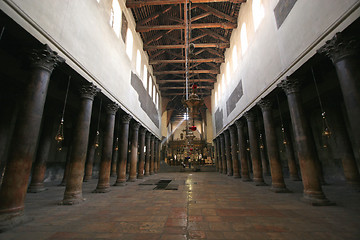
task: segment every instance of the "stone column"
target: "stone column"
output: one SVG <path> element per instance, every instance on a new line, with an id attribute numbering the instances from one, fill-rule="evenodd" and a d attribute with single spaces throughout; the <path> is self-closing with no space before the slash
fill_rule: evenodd
<path id="1" fill-rule="evenodd" d="M 135 182 L 137 177 L 137 171 L 138 153 L 138 140 L 140 123 L 136 122 L 134 122 L 131 126 L 132 135 L 131 148 L 130 167 L 129 177 L 128 181 L 133 182 Z"/>
<path id="2" fill-rule="evenodd" d="M 359 41 L 354 37 L 345 36 L 341 33 L 336 33 L 336 35 L 317 51 L 320 53 L 326 54 L 332 61 L 335 67 L 344 99 L 345 106 L 347 113 L 352 133 L 355 140 L 357 153 L 360 154 L 360 126 L 359 122 L 360 116 L 360 71 L 359 66 L 360 64 L 358 52 L 359 48 Z"/>
<path id="3" fill-rule="evenodd" d="M 216 143 L 216 139 L 213 139 L 214 151 L 215 149 L 214 154 L 215 164 L 216 170 L 218 173 L 219 167 L 217 157 L 218 150 L 217 147 Z"/>
<path id="4" fill-rule="evenodd" d="M 154 152 L 155 150 L 154 155 L 154 171 L 155 175 L 157 173 L 158 163 L 158 140 L 159 139 L 155 138 L 154 143 L 154 150 L 155 148 Z"/>
<path id="5" fill-rule="evenodd" d="M 128 152 L 128 145 L 129 129 L 129 125 L 130 121 L 132 118 L 130 115 L 125 113 L 121 117 L 120 131 L 119 142 L 119 151 L 118 155 L 119 155 L 117 166 L 117 178 L 116 182 L 113 186 L 124 186 L 126 181 L 126 168 Z"/>
<path id="6" fill-rule="evenodd" d="M 217 154 L 218 170 L 219 173 L 222 173 L 222 165 L 221 154 L 221 150 L 220 137 L 218 137 L 216 138 Z"/>
<path id="7" fill-rule="evenodd" d="M 19 116 L 16 121 L 12 138 L 9 148 L 6 169 L 0 191 L 0 232 L 14 225 L 24 221 L 23 213 L 24 207 L 24 202 L 27 190 L 29 177 L 31 173 L 31 168 L 36 149 L 45 102 L 51 73 L 58 63 L 65 61 L 60 57 L 45 44 L 41 49 L 33 49 L 31 56 L 31 68 L 27 85 L 21 105 L 19 109 Z"/>
<path id="8" fill-rule="evenodd" d="M 151 138 L 150 153 L 150 175 L 153 175 L 154 173 L 154 167 L 155 155 L 154 157 L 155 149 L 155 144 L 154 146 L 155 137 L 153 134 Z"/>
<path id="9" fill-rule="evenodd" d="M 264 124 L 267 151 L 269 159 L 271 172 L 272 184 L 271 190 L 278 193 L 290 192 L 286 187 L 283 176 L 278 144 L 272 112 L 272 102 L 267 99 L 261 99 L 257 104 L 259 105 L 262 111 Z"/>
<path id="10" fill-rule="evenodd" d="M 86 157 L 86 153 L 88 145 L 88 141 L 90 125 L 92 109 L 93 101 L 95 96 L 99 90 L 96 86 L 91 83 L 83 86 L 80 90 L 81 99 L 80 106 L 78 113 L 78 117 L 76 126 L 74 130 L 73 147 L 71 152 L 70 161 L 70 169 L 68 177 L 67 175 L 66 187 L 62 204 L 66 205 L 70 205 L 77 204 L 83 201 L 82 194 L 82 183 L 84 174 L 84 170 Z"/>
<path id="11" fill-rule="evenodd" d="M 92 175 L 94 162 L 96 148 L 95 143 L 95 136 L 91 135 L 91 137 L 89 143 L 86 157 L 85 170 L 85 175 L 83 181 L 86 182 L 87 182 L 92 179 Z"/>
<path id="12" fill-rule="evenodd" d="M 66 182 L 70 169 L 70 160 L 72 148 L 72 141 L 70 141 L 68 145 L 68 148 L 66 158 L 66 162 L 64 168 L 63 178 L 61 183 L 57 186 L 66 186 Z"/>
<path id="13" fill-rule="evenodd" d="M 146 128 L 144 128 L 142 127 L 139 132 L 139 153 L 140 151 L 139 162 L 138 173 L 137 177 L 138 179 L 142 179 L 144 176 L 145 157 L 145 150 L 144 152 L 145 142 Z"/>
<path id="14" fill-rule="evenodd" d="M 150 174 L 150 162 L 151 146 L 151 134 L 152 133 L 148 132 L 146 134 L 146 147 L 145 164 L 145 176 L 149 176 Z"/>
<path id="15" fill-rule="evenodd" d="M 244 133 L 244 121 L 243 121 L 239 119 L 235 123 L 237 128 L 238 142 L 238 146 L 240 159 L 241 167 L 241 173 L 242 181 L 245 182 L 251 181 L 249 174 L 249 169 L 248 165 L 247 158 L 246 141 Z"/>
<path id="16" fill-rule="evenodd" d="M 291 130 L 287 129 L 284 128 L 284 134 L 286 143 L 285 145 L 286 155 L 288 163 L 290 178 L 293 181 L 301 181 L 300 177 L 299 179 L 298 169 L 297 169 L 295 157 L 294 150 L 292 143 L 292 142 L 289 131 Z"/>
<path id="17" fill-rule="evenodd" d="M 225 130 L 227 131 L 224 131 L 225 139 L 225 153 L 226 157 L 227 171 L 227 175 L 229 176 L 233 176 L 233 170 L 232 161 L 231 150 L 230 139 L 230 135 L 229 130 Z"/>
<path id="18" fill-rule="evenodd" d="M 48 115 L 44 120 L 37 151 L 35 162 L 33 167 L 33 171 L 30 184 L 28 188 L 28 193 L 36 193 L 41 192 L 47 190 L 44 186 L 44 180 L 46 169 L 46 162 L 48 158 L 52 141 L 53 141 L 53 127 L 54 119 Z"/>
<path id="19" fill-rule="evenodd" d="M 253 172 L 253 180 L 256 184 L 256 186 L 264 186 L 266 185 L 264 181 L 263 176 L 261 165 L 260 154 L 258 140 L 258 134 L 256 126 L 256 118 L 254 112 L 250 111 L 249 111 L 245 113 L 245 116 L 247 120 L 249 135 L 250 149 L 250 153 L 252 162 Z"/>
<path id="20" fill-rule="evenodd" d="M 118 158 L 119 142 L 119 122 L 115 116 L 115 122 L 114 139 L 115 140 L 114 142 L 112 158 L 111 169 L 111 175 L 109 175 L 113 177 L 117 176 L 117 162 Z"/>
<path id="21" fill-rule="evenodd" d="M 284 90 L 287 96 L 291 119 L 295 140 L 296 148 L 301 170 L 304 189 L 304 200 L 314 205 L 326 205 L 330 203 L 326 198 L 322 190 L 315 162 L 316 161 L 315 150 L 310 141 L 311 135 L 310 129 L 306 120 L 304 110 L 302 104 L 300 92 L 300 82 L 296 79 L 288 78 L 280 82 L 279 86 Z"/>
<path id="22" fill-rule="evenodd" d="M 239 167 L 238 151 L 237 140 L 236 132 L 237 130 L 235 125 L 233 125 L 229 127 L 230 136 L 231 146 L 231 150 L 233 173 L 234 178 L 240 178 Z"/>
<path id="23" fill-rule="evenodd" d="M 261 134 L 259 135 L 260 147 L 260 154 L 262 165 L 262 169 L 264 177 L 265 176 L 270 176 L 269 168 L 267 160 L 266 152 L 264 143 L 263 142 L 263 135 Z"/>
<path id="24" fill-rule="evenodd" d="M 222 169 L 222 173 L 225 174 L 227 173 L 227 164 L 226 160 L 225 143 L 225 138 L 224 134 L 221 134 L 220 137 L 221 153 Z"/>
<path id="25" fill-rule="evenodd" d="M 97 193 L 105 193 L 110 191 L 110 180 L 111 164 L 113 144 L 114 132 L 115 119 L 115 115 L 119 107 L 119 105 L 115 103 L 107 104 L 105 108 L 106 112 L 106 120 L 103 139 L 103 145 L 100 166 L 98 183 L 96 189 L 92 192 Z"/>
<path id="26" fill-rule="evenodd" d="M 160 154 L 161 148 L 160 150 L 161 144 L 161 143 L 160 139 L 157 139 L 157 172 L 161 171 L 160 170 Z"/>

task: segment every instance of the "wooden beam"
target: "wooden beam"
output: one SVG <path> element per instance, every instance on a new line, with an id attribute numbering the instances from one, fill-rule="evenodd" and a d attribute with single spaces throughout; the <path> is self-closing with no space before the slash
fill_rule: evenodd
<path id="1" fill-rule="evenodd" d="M 223 63 L 225 62 L 224 58 L 210 58 L 206 59 L 189 59 L 189 63 Z M 152 65 L 166 63 L 184 63 L 187 61 L 184 59 L 175 59 L 173 60 L 150 60 L 149 63 L 150 64 Z"/>
<path id="2" fill-rule="evenodd" d="M 143 50 L 146 51 L 150 51 L 162 49 L 183 49 L 185 48 L 185 44 L 176 44 L 172 45 L 153 45 L 149 46 L 149 45 L 143 47 Z M 198 44 L 194 44 L 195 46 L 195 48 L 217 48 L 221 49 L 228 48 L 230 47 L 230 43 L 200 43 Z"/>
<path id="3" fill-rule="evenodd" d="M 207 12 L 209 12 L 213 15 L 219 18 L 228 20 L 229 21 L 233 23 L 236 23 L 236 18 L 228 15 L 216 9 L 209 6 L 210 5 L 202 4 L 196 4 L 195 6 L 202 9 Z"/>
<path id="4" fill-rule="evenodd" d="M 173 83 L 185 83 L 185 79 L 176 79 L 172 80 L 157 80 L 157 82 L 160 86 L 162 84 Z M 203 82 L 213 83 L 217 82 L 213 79 L 196 79 L 193 81 L 198 82 Z"/>
<path id="5" fill-rule="evenodd" d="M 223 57 L 223 55 L 217 51 L 213 49 L 209 48 L 205 49 L 210 53 L 216 55 L 220 57 Z"/>
<path id="6" fill-rule="evenodd" d="M 151 58 L 155 58 L 162 54 L 166 52 L 165 50 L 162 50 L 158 52 L 153 55 L 151 55 Z"/>
<path id="7" fill-rule="evenodd" d="M 191 39 L 190 38 L 190 42 L 193 42 L 206 36 L 208 35 L 205 33 L 203 34 L 202 34 L 198 36 Z"/>
<path id="8" fill-rule="evenodd" d="M 157 71 L 153 72 L 154 75 L 158 75 L 175 74 L 185 74 L 186 71 L 184 70 L 175 70 L 173 71 Z M 189 73 L 205 73 L 214 74 L 218 74 L 220 73 L 219 69 L 210 69 L 208 70 L 201 69 L 197 70 L 189 70 Z"/>
<path id="9" fill-rule="evenodd" d="M 175 86 L 177 87 L 172 86 L 168 87 L 169 86 L 163 87 L 160 86 L 160 88 L 159 86 L 160 90 L 181 90 L 185 89 L 185 86 Z M 213 86 L 199 86 L 196 88 L 201 89 L 211 89 L 209 90 L 213 89 Z"/>
<path id="10" fill-rule="evenodd" d="M 206 17 L 212 14 L 210 12 L 206 12 L 201 14 L 200 14 L 191 18 L 191 22 L 194 22 L 198 20 Z"/>
<path id="11" fill-rule="evenodd" d="M 177 25 L 161 25 L 143 26 L 137 25 L 136 27 L 136 31 L 139 32 L 159 31 L 160 30 L 168 30 L 172 29 L 177 30 L 181 30 L 185 29 L 185 24 L 179 24 Z M 226 23 L 201 23 L 191 24 L 191 29 L 195 29 L 214 28 L 232 29 L 236 28 L 236 24 L 232 23 L 230 23 L 224 22 Z"/>
<path id="12" fill-rule="evenodd" d="M 174 6 L 169 6 L 167 7 L 161 11 L 156 12 L 143 19 L 136 24 L 143 25 L 144 25 L 149 22 L 157 18 L 162 15 L 171 10 Z"/>
<path id="13" fill-rule="evenodd" d="M 163 97 L 170 96 L 178 96 L 185 95 L 184 93 L 180 92 L 174 92 L 172 93 L 161 93 L 162 98 Z M 207 93 L 203 92 L 199 92 L 201 93 L 197 93 L 197 95 L 202 96 L 211 95 L 211 92 L 205 92 Z"/>
<path id="14" fill-rule="evenodd" d="M 145 6 L 156 5 L 160 5 L 179 4 L 184 4 L 185 2 L 185 0 L 127 0 L 126 3 L 126 7 L 129 8 L 139 8 Z M 192 3 L 207 3 L 222 2 L 241 3 L 246 2 L 246 0 L 191 0 Z"/>
<path id="15" fill-rule="evenodd" d="M 145 42 L 144 41 L 144 45 L 147 45 L 154 41 L 157 41 L 164 37 L 166 35 L 173 31 L 172 29 L 169 30 L 165 32 L 162 32 L 158 34 L 157 34 L 149 39 Z"/>
<path id="16" fill-rule="evenodd" d="M 228 43 L 229 41 L 228 39 L 222 36 L 221 35 L 214 32 L 210 30 L 206 29 L 201 29 L 199 30 L 214 38 L 217 40 L 221 40 L 223 42 Z"/>

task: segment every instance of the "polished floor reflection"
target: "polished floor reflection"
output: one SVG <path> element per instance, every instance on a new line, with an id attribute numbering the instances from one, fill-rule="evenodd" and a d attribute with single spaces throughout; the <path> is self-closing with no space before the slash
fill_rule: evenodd
<path id="1" fill-rule="evenodd" d="M 0 234 L 0 239 L 120 239 L 128 240 L 139 239 L 149 240 L 156 239 L 164 240 L 191 239 L 301 239 L 355 239 L 359 239 L 360 233 L 360 193 L 345 185 L 324 185 L 324 190 L 329 199 L 336 202 L 337 206 L 314 207 L 300 201 L 302 189 L 302 182 L 293 182 L 286 179 L 286 184 L 293 193 L 282 193 L 277 194 L 270 191 L 270 186 L 257 187 L 251 182 L 246 182 L 213 172 L 209 173 L 196 172 L 192 173 L 185 173 L 161 173 L 130 183 L 123 187 L 111 187 L 111 192 L 104 194 L 90 193 L 95 189 L 97 180 L 93 179 L 83 184 L 83 190 L 86 200 L 83 204 L 71 206 L 58 205 L 62 198 L 64 187 L 57 187 L 56 183 L 48 184 L 48 191 L 36 194 L 28 194 L 26 200 L 26 209 L 27 215 L 33 217 L 32 221 L 7 232 Z M 177 185 L 179 190 L 154 190 L 157 180 L 172 180 L 169 184 Z M 140 184 L 152 180 L 152 184 Z M 265 181 L 270 184 L 270 178 L 266 177 Z M 112 183 L 116 181 L 113 177 Z"/>

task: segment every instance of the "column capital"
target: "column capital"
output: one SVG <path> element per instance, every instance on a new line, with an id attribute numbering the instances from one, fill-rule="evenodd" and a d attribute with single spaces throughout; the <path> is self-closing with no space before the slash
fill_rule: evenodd
<path id="1" fill-rule="evenodd" d="M 91 84 L 88 84 L 81 86 L 80 91 L 81 98 L 87 98 L 91 100 L 94 100 L 94 98 L 99 91 L 100 93 L 100 89 L 96 87 L 93 83 L 89 83 Z"/>
<path id="2" fill-rule="evenodd" d="M 29 57 L 31 61 L 31 65 L 33 68 L 36 67 L 42 68 L 50 72 L 51 73 L 56 66 L 61 63 L 66 62 L 63 58 L 59 56 L 57 52 L 51 50 L 51 48 L 46 44 L 44 44 L 41 48 L 33 49 L 31 52 Z"/>
<path id="3" fill-rule="evenodd" d="M 124 113 L 126 114 L 121 115 L 121 122 L 124 124 L 129 124 L 129 123 L 132 118 L 132 116 L 128 114 Z"/>
<path id="4" fill-rule="evenodd" d="M 286 77 L 286 79 L 282 80 L 277 86 L 283 89 L 287 96 L 288 95 L 296 92 L 300 92 L 301 82 L 299 79 L 295 78 Z"/>
<path id="5" fill-rule="evenodd" d="M 147 139 L 151 139 L 152 133 L 148 131 L 147 133 L 146 131 L 146 137 Z"/>
<path id="6" fill-rule="evenodd" d="M 220 141 L 223 141 L 225 136 L 224 135 L 224 131 L 223 133 L 219 135 L 220 139 Z"/>
<path id="7" fill-rule="evenodd" d="M 143 127 L 141 127 L 139 133 L 141 135 L 145 135 L 147 131 L 147 129 Z"/>
<path id="8" fill-rule="evenodd" d="M 256 119 L 255 113 L 251 110 L 250 110 L 246 112 L 245 112 L 244 116 L 247 120 L 249 122 L 254 122 Z"/>
<path id="9" fill-rule="evenodd" d="M 151 141 L 154 141 L 155 140 L 155 136 L 153 135 L 151 135 Z"/>
<path id="10" fill-rule="evenodd" d="M 235 125 L 231 125 L 229 128 L 229 130 L 231 134 L 235 134 L 237 131 L 237 126 Z"/>
<path id="11" fill-rule="evenodd" d="M 140 127 L 140 123 L 136 122 L 133 122 L 131 125 L 131 129 L 135 131 L 138 131 Z"/>
<path id="12" fill-rule="evenodd" d="M 107 104 L 105 107 L 106 111 L 106 113 L 111 115 L 115 115 L 118 109 L 119 109 L 119 105 L 115 103 L 109 103 L 111 104 Z"/>
<path id="13" fill-rule="evenodd" d="M 356 54 L 360 47 L 359 42 L 355 37 L 349 36 L 350 37 L 346 36 L 345 35 L 339 32 L 335 34 L 335 36 L 330 40 L 326 41 L 325 45 L 316 51 L 320 54 L 323 54 L 327 56 L 331 59 L 333 63 L 335 63 L 346 57 L 348 57 Z"/>
<path id="14" fill-rule="evenodd" d="M 268 99 L 263 98 L 259 101 L 258 101 L 257 105 L 260 107 L 263 112 L 266 111 L 272 110 L 273 102 Z"/>
<path id="15" fill-rule="evenodd" d="M 226 129 L 224 132 L 225 137 L 229 136 L 230 132 L 229 129 Z"/>
<path id="16" fill-rule="evenodd" d="M 235 121 L 235 126 L 236 124 L 237 128 L 241 128 L 245 126 L 245 122 L 240 119 L 239 119 Z"/>

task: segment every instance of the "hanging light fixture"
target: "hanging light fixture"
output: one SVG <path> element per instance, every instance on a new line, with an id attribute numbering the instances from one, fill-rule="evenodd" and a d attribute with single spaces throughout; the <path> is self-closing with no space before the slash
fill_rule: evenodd
<path id="1" fill-rule="evenodd" d="M 57 131 L 55 138 L 56 142 L 57 140 L 57 147 L 58 151 L 61 151 L 62 149 L 62 143 L 64 139 L 64 117 L 66 106 L 68 94 L 71 78 L 71 76 L 69 76 L 68 81 L 67 88 L 65 96 L 64 104 L 61 119 L 60 124 Z"/>
<path id="2" fill-rule="evenodd" d="M 260 149 L 264 149 L 264 145 L 262 135 L 260 132 L 259 138 L 260 142 L 259 140 L 260 144 Z"/>
<path id="3" fill-rule="evenodd" d="M 250 145 L 249 140 L 246 140 L 246 150 L 249 151 L 250 151 Z"/>
<path id="4" fill-rule="evenodd" d="M 99 133 L 100 121 L 101 115 L 102 99 L 100 98 L 99 114 L 98 117 L 97 128 L 94 144 L 95 148 L 98 148 L 99 146 L 100 138 Z"/>
<path id="5" fill-rule="evenodd" d="M 279 100 L 278 95 L 276 95 L 277 99 L 279 113 L 281 125 L 282 138 L 282 142 L 284 146 L 288 143 L 283 122 L 282 114 L 280 106 L 280 104 Z"/>
<path id="6" fill-rule="evenodd" d="M 316 81 L 313 69 L 313 67 L 311 67 L 311 70 L 314 83 L 317 95 L 318 98 L 321 111 L 322 121 L 322 131 L 321 135 L 322 139 L 322 144 L 323 148 L 327 148 L 328 146 L 328 140 L 331 136 L 331 132 L 329 126 L 327 122 L 326 116 L 326 112 L 324 110 L 320 95 Z"/>

